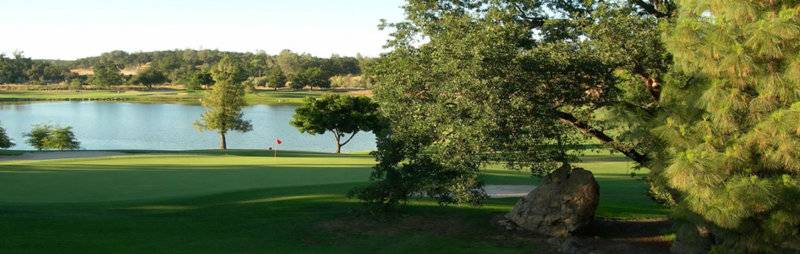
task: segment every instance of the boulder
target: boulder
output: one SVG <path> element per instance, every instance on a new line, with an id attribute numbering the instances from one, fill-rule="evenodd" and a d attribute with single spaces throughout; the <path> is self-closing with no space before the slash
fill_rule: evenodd
<path id="1" fill-rule="evenodd" d="M 518 202 L 506 218 L 521 228 L 538 234 L 557 237 L 566 237 L 579 230 L 593 221 L 599 198 L 599 186 L 591 172 L 581 168 L 573 168 L 565 166 L 551 173 L 543 179 L 542 184 L 529 193 Z"/>

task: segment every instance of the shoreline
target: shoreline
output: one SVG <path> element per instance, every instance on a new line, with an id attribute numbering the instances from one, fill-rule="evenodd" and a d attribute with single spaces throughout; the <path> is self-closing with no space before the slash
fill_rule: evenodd
<path id="1" fill-rule="evenodd" d="M 167 89 L 139 90 L 8 90 L 0 89 L 0 103 L 50 102 L 63 101 L 86 101 L 109 102 L 156 103 L 199 104 L 204 91 L 194 91 Z M 302 104 L 305 97 L 318 97 L 330 93 L 337 93 L 370 96 L 371 94 L 369 90 L 336 89 L 316 90 L 271 90 L 259 89 L 246 95 L 247 103 L 253 105 L 297 105 Z"/>

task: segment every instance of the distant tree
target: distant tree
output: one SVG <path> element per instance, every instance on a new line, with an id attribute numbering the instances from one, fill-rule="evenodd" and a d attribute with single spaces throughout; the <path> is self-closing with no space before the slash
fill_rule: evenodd
<path id="1" fill-rule="evenodd" d="M 276 90 L 279 88 L 286 86 L 286 84 L 288 80 L 286 76 L 280 68 L 272 68 L 267 72 L 266 76 L 267 86 L 268 86 Z"/>
<path id="2" fill-rule="evenodd" d="M 58 66 L 51 61 L 41 60 L 33 60 L 24 56 L 22 52 L 15 52 L 12 58 L 7 58 L 4 54 L 0 54 L 0 83 L 19 83 L 34 82 L 43 84 L 46 83 L 56 83 L 64 80 L 69 73 L 68 69 L 64 66 Z"/>
<path id="3" fill-rule="evenodd" d="M 83 80 L 82 80 L 79 78 L 74 78 L 70 80 L 69 81 L 68 85 L 70 90 L 79 90 L 82 88 L 83 84 Z"/>
<path id="4" fill-rule="evenodd" d="M 29 138 L 26 142 L 38 150 L 75 150 L 80 148 L 80 144 L 74 134 L 71 127 L 61 127 L 49 125 L 35 125 L 30 133 L 24 135 Z"/>
<path id="5" fill-rule="evenodd" d="M 330 84 L 329 76 L 326 76 L 322 69 L 317 67 L 313 67 L 308 69 L 304 71 L 306 77 L 307 85 L 312 86 L 310 87 L 329 88 Z"/>
<path id="6" fill-rule="evenodd" d="M 161 71 L 153 67 L 149 67 L 142 71 L 137 74 L 132 78 L 131 83 L 136 84 L 143 85 L 147 87 L 147 89 L 151 89 L 154 85 L 166 83 L 169 81 L 165 74 Z"/>
<path id="7" fill-rule="evenodd" d="M 220 136 L 220 148 L 224 150 L 227 149 L 227 145 L 226 134 L 231 131 L 246 132 L 253 130 L 250 122 L 243 117 L 242 108 L 246 106 L 245 95 L 245 90 L 242 84 L 244 74 L 237 61 L 229 57 L 225 57 L 216 65 L 212 69 L 212 76 L 215 81 L 213 88 L 205 94 L 202 103 L 206 110 L 203 114 L 201 119 L 195 122 L 195 126 L 202 131 L 216 131 Z"/>
<path id="8" fill-rule="evenodd" d="M 306 61 L 309 57 L 304 56 L 293 52 L 289 50 L 282 50 L 275 58 L 276 64 L 282 71 L 286 76 L 299 74 L 301 72 L 305 69 L 307 65 Z"/>
<path id="9" fill-rule="evenodd" d="M 351 74 L 346 75 L 339 75 L 331 77 L 330 80 L 331 87 L 338 88 L 368 88 L 364 78 L 361 76 L 355 76 Z"/>
<path id="10" fill-rule="evenodd" d="M 306 86 L 313 87 L 327 88 L 330 87 L 330 80 L 327 78 L 325 76 L 321 69 L 317 67 L 313 67 L 305 70 L 294 76 L 292 80 L 293 87 L 291 88 L 297 89 L 301 89 Z"/>
<path id="11" fill-rule="evenodd" d="M 215 83 L 210 73 L 200 70 L 196 70 L 191 73 L 187 78 L 187 80 L 183 81 L 185 85 L 187 90 L 197 90 L 204 86 L 209 86 Z"/>
<path id="12" fill-rule="evenodd" d="M 302 90 L 308 82 L 305 74 L 301 73 L 297 74 L 293 74 L 289 76 L 289 82 L 287 83 L 291 89 L 296 90 Z"/>
<path id="13" fill-rule="evenodd" d="M 249 92 L 255 91 L 257 87 L 262 87 L 266 86 L 268 82 L 266 77 L 248 77 L 243 83 L 244 88 Z"/>
<path id="14" fill-rule="evenodd" d="M 25 75 L 25 70 L 28 68 L 26 64 L 29 60 L 20 53 L 15 53 L 13 58 L 6 57 L 4 54 L 0 54 L 0 83 L 21 83 L 27 81 Z"/>
<path id="15" fill-rule="evenodd" d="M 347 145 L 358 132 L 363 131 L 376 131 L 384 128 L 384 121 L 378 109 L 378 105 L 368 97 L 360 96 L 358 97 L 334 94 L 328 94 L 319 98 L 307 97 L 303 105 L 296 109 L 295 113 L 291 122 L 300 132 L 308 133 L 314 135 L 332 132 L 335 140 L 336 148 L 336 153 L 340 153 L 343 146 Z"/>
<path id="16" fill-rule="evenodd" d="M 91 84 L 98 87 L 106 87 L 120 85 L 124 83 L 125 79 L 120 72 L 120 70 L 116 64 L 106 62 L 104 63 L 100 63 L 93 66 L 93 75 L 91 79 Z"/>
<path id="17" fill-rule="evenodd" d="M 8 137 L 5 129 L 1 127 L 0 128 L 0 149 L 7 149 L 14 146 L 15 145 L 13 141 Z"/>

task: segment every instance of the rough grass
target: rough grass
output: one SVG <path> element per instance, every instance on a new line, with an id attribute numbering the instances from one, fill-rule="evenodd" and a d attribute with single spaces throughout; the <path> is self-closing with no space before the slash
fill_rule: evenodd
<path id="1" fill-rule="evenodd" d="M 490 224 L 490 218 L 509 210 L 518 199 L 491 199 L 482 207 L 459 206 L 443 207 L 429 200 L 413 200 L 398 213 L 380 216 L 369 214 L 359 202 L 344 197 L 347 190 L 365 183 L 374 160 L 365 154 L 336 155 L 320 153 L 286 152 L 279 158 L 263 157 L 263 151 L 236 151 L 225 153 L 213 151 L 190 151 L 186 152 L 152 152 L 113 157 L 0 163 L 0 228 L 3 232 L 0 242 L 0 252 L 5 253 L 415 253 L 549 253 L 554 251 L 540 239 L 508 235 Z M 628 174 L 630 163 L 612 156 L 605 156 L 596 161 L 587 160 L 583 166 L 594 171 L 601 185 L 601 200 L 599 216 L 610 218 L 663 218 L 667 211 L 645 198 L 644 183 Z M 487 184 L 527 184 L 537 181 L 525 173 L 494 167 L 485 171 L 483 177 Z"/>
<path id="2" fill-rule="evenodd" d="M 176 103 L 199 103 L 202 96 L 202 91 L 189 92 L 182 90 L 127 91 L 87 90 L 77 91 L 71 90 L 5 90 L 0 92 L 0 102 L 41 101 L 76 101 L 85 100 L 108 101 L 123 101 L 132 102 L 155 103 L 173 102 Z M 309 96 L 316 97 L 328 92 L 320 91 L 278 91 L 260 90 L 246 95 L 247 103 L 254 104 L 300 104 L 305 97 Z"/>

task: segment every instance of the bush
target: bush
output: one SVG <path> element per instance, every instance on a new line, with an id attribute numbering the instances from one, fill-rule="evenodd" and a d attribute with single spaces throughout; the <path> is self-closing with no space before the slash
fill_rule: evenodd
<path id="1" fill-rule="evenodd" d="M 11 139 L 7 136 L 6 131 L 4 128 L 0 127 L 0 149 L 7 149 L 14 146 L 15 145 Z"/>
<path id="2" fill-rule="evenodd" d="M 77 140 L 73 132 L 71 127 L 60 127 L 49 125 L 35 125 L 30 133 L 26 133 L 25 135 L 28 139 L 26 142 L 38 150 L 76 150 L 80 148 L 80 144 Z"/>
<path id="3" fill-rule="evenodd" d="M 71 90 L 81 90 L 81 89 L 83 85 L 83 81 L 77 78 L 73 79 L 71 79 L 68 84 L 68 88 Z"/>
<path id="4" fill-rule="evenodd" d="M 203 86 L 213 85 L 214 81 L 210 74 L 206 71 L 196 70 L 187 75 L 185 78 L 179 81 L 185 85 L 186 90 L 190 91 L 201 90 Z"/>

